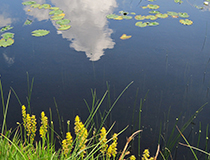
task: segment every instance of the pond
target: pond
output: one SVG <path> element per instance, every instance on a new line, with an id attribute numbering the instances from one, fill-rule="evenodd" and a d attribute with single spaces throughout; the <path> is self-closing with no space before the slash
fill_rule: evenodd
<path id="1" fill-rule="evenodd" d="M 14 33 L 13 44 L 6 47 L 0 47 L 0 72 L 5 100 L 11 87 L 15 90 L 22 104 L 27 105 L 27 72 L 31 81 L 34 76 L 34 82 L 31 103 L 31 112 L 38 117 L 43 110 L 49 117 L 49 108 L 52 109 L 55 124 L 57 120 L 54 98 L 58 105 L 59 111 L 65 122 L 70 119 L 72 127 L 75 115 L 80 115 L 83 122 L 87 118 L 88 112 L 84 98 L 90 106 L 92 101 L 91 89 L 95 90 L 99 99 L 103 96 L 107 88 L 107 83 L 110 87 L 111 104 L 127 85 L 133 80 L 133 84 L 129 87 L 116 104 L 111 114 L 112 122 L 116 121 L 114 131 L 118 132 L 128 125 L 131 125 L 122 136 L 122 146 L 125 142 L 125 137 L 130 135 L 132 122 L 138 120 L 140 99 L 146 97 L 142 109 L 142 135 L 143 139 L 141 143 L 142 149 L 149 148 L 154 152 L 157 147 L 160 125 L 168 125 L 171 130 L 178 116 L 180 116 L 179 128 L 183 125 L 197 109 L 210 100 L 210 43 L 209 39 L 210 25 L 210 5 L 204 5 L 204 0 L 188 0 L 177 3 L 173 0 L 158 0 L 154 1 L 138 0 L 108 0 L 104 1 L 94 0 L 35 0 L 39 4 L 48 4 L 61 10 L 60 17 L 66 19 L 70 28 L 63 31 L 57 21 L 52 19 L 54 9 L 34 8 L 29 5 L 23 5 L 21 1 L 15 1 L 1 0 L 0 13 L 0 29 L 9 25 L 14 28 L 7 31 L 1 31 L 1 35 L 7 32 Z M 206 126 L 209 122 L 209 104 L 207 104 L 202 111 L 189 127 L 188 134 L 196 146 L 199 123 L 201 121 L 203 141 L 205 143 Z M 13 92 L 12 92 L 7 119 L 7 124 L 12 127 L 16 126 L 17 121 L 21 122 L 21 108 Z M 167 17 L 159 17 L 153 20 L 148 18 L 143 20 L 134 18 L 138 15 L 144 16 L 155 15 L 154 10 L 167 15 Z M 33 36 L 31 32 L 40 29 L 50 31 L 47 35 L 39 37 Z M 108 103 L 106 98 L 100 111 L 107 110 Z M 182 24 L 184 19 L 189 19 L 192 24 Z M 135 25 L 138 22 L 146 22 L 144 27 Z M 124 33 L 130 37 L 124 40 L 120 38 Z M 157 9 L 150 9 L 155 5 L 159 5 Z M 32 23 L 28 25 L 23 24 L 27 21 Z M 205 144 L 199 147 L 204 148 Z M 163 130 L 163 134 L 168 131 Z M 190 151 L 187 155 L 191 155 Z"/>

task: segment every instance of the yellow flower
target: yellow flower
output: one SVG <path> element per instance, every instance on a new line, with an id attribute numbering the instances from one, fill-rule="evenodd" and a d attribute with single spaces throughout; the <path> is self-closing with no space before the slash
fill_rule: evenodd
<path id="1" fill-rule="evenodd" d="M 133 154 L 130 158 L 130 160 L 136 160 L 136 158 Z"/>
<path id="2" fill-rule="evenodd" d="M 23 104 L 22 106 L 22 110 L 23 124 L 25 128 L 26 126 L 26 108 Z"/>
<path id="3" fill-rule="evenodd" d="M 36 134 L 35 134 L 37 129 L 36 128 L 36 124 L 37 124 L 36 120 L 35 115 L 32 115 L 31 118 L 31 134 L 30 139 L 32 143 L 34 139 L 34 138 Z"/>
<path id="4" fill-rule="evenodd" d="M 62 142 L 62 146 L 64 151 L 65 156 L 67 156 L 67 154 L 71 152 L 73 139 L 70 132 L 67 132 L 66 135 L 66 140 L 65 138 Z"/>
<path id="5" fill-rule="evenodd" d="M 155 157 L 150 157 L 150 154 L 148 149 L 145 149 L 142 156 L 142 160 L 153 160 L 154 158 Z"/>
<path id="6" fill-rule="evenodd" d="M 26 126 L 27 136 L 29 137 L 31 133 L 31 118 L 29 114 L 26 114 Z"/>
<path id="7" fill-rule="evenodd" d="M 105 128 L 103 126 L 102 129 L 99 131 L 101 131 L 99 140 L 101 143 L 100 142 L 101 148 L 101 150 L 100 150 L 102 154 L 106 153 L 106 152 L 108 145 L 105 143 L 107 143 L 107 139 L 106 136 L 107 132 Z"/>
<path id="8" fill-rule="evenodd" d="M 109 147 L 107 151 L 107 155 L 110 159 L 111 155 L 115 158 L 117 153 L 117 138 L 118 140 L 117 135 L 115 132 L 113 136 L 113 141 L 111 145 Z"/>
<path id="9" fill-rule="evenodd" d="M 41 138 L 44 138 L 47 132 L 48 122 L 48 118 L 46 117 L 44 112 L 41 112 L 41 124 L 42 124 L 39 131 L 40 131 Z"/>

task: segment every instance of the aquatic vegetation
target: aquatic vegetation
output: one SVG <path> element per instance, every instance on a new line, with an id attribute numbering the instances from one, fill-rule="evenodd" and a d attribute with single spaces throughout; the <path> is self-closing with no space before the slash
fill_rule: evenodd
<path id="1" fill-rule="evenodd" d="M 149 24 L 145 22 L 144 23 L 140 21 L 141 22 L 136 22 L 135 25 L 139 27 L 145 27 Z"/>
<path id="2" fill-rule="evenodd" d="M 60 25 L 58 29 L 59 30 L 67 30 L 72 27 L 69 25 L 67 25 L 63 24 L 65 25 Z"/>
<path id="3" fill-rule="evenodd" d="M 130 12 L 120 11 L 118 12 L 123 15 L 128 15 L 129 13 Z"/>
<path id="4" fill-rule="evenodd" d="M 55 15 L 63 13 L 63 11 L 59 9 L 58 10 L 54 10 L 49 12 L 50 15 L 54 14 Z"/>
<path id="5" fill-rule="evenodd" d="M 36 4 L 38 2 L 32 1 L 25 1 L 27 2 L 22 2 L 23 5 L 29 5 Z"/>
<path id="6" fill-rule="evenodd" d="M 132 19 L 132 16 L 123 15 L 122 18 L 125 19 Z"/>
<path id="7" fill-rule="evenodd" d="M 189 16 L 186 12 L 180 12 L 178 13 L 179 17 L 186 18 L 190 17 Z"/>
<path id="8" fill-rule="evenodd" d="M 37 8 L 42 9 L 44 8 L 45 9 L 50 9 L 51 7 L 51 5 L 47 4 L 43 4 L 41 5 Z"/>
<path id="9" fill-rule="evenodd" d="M 108 19 L 113 19 L 118 17 L 118 15 L 114 14 L 110 14 L 106 16 Z"/>
<path id="10" fill-rule="evenodd" d="M 32 34 L 32 36 L 41 37 L 39 36 L 44 36 L 50 33 L 51 32 L 46 30 L 40 29 L 39 30 L 35 30 L 31 32 Z"/>
<path id="11" fill-rule="evenodd" d="M 194 22 L 188 19 L 187 19 L 183 20 L 185 19 L 180 19 L 180 21 L 179 22 L 185 25 L 192 25 L 193 23 Z"/>
<path id="12" fill-rule="evenodd" d="M 14 33 L 7 32 L 1 35 L 1 37 L 5 38 L 3 39 L 14 38 Z"/>
<path id="13" fill-rule="evenodd" d="M 9 25 L 6 26 L 2 28 L 1 28 L 0 32 L 8 31 L 9 30 L 13 28 L 14 27 L 12 27 Z"/>
<path id="14" fill-rule="evenodd" d="M 159 5 L 148 4 L 147 7 L 150 9 L 158 9 L 159 7 Z"/>
<path id="15" fill-rule="evenodd" d="M 24 23 L 24 25 L 28 25 L 32 24 L 32 20 L 27 19 Z"/>
<path id="16" fill-rule="evenodd" d="M 157 13 L 155 16 L 159 18 L 167 18 L 168 16 L 168 14 L 164 13 L 165 14 L 160 13 Z"/>
<path id="17" fill-rule="evenodd" d="M 156 10 L 152 10 L 150 11 L 149 12 L 149 13 L 154 14 L 160 13 L 160 12 Z"/>
<path id="18" fill-rule="evenodd" d="M 38 8 L 42 5 L 38 4 L 33 4 L 29 7 L 36 8 Z"/>
<path id="19" fill-rule="evenodd" d="M 136 15 L 136 13 L 134 12 L 129 13 L 132 15 Z"/>
<path id="20" fill-rule="evenodd" d="M 128 35 L 124 34 L 119 38 L 123 40 L 131 38 L 131 35 Z"/>
<path id="21" fill-rule="evenodd" d="M 179 3 L 180 4 L 184 2 L 181 0 L 174 0 L 175 3 Z"/>
<path id="22" fill-rule="evenodd" d="M 55 15 L 51 17 L 51 20 L 62 20 L 64 17 L 64 15 L 58 14 L 59 15 Z"/>
<path id="23" fill-rule="evenodd" d="M 154 157 L 150 157 L 150 154 L 148 149 L 145 149 L 142 156 L 142 160 L 154 160 Z"/>
<path id="24" fill-rule="evenodd" d="M 1 40 L 0 38 L 0 47 L 7 47 L 13 44 L 14 42 L 15 41 L 11 38 L 6 39 L 2 38 Z"/>
<path id="25" fill-rule="evenodd" d="M 150 22 L 149 21 L 148 26 L 156 26 L 160 24 L 157 22 Z"/>
<path id="26" fill-rule="evenodd" d="M 71 22 L 70 21 L 69 19 L 64 19 L 56 21 L 56 24 L 63 25 L 65 25 Z"/>
<path id="27" fill-rule="evenodd" d="M 178 13 L 177 12 L 169 11 L 166 13 L 170 16 L 178 16 Z"/>
<path id="28" fill-rule="evenodd" d="M 152 15 L 147 15 L 145 18 L 146 19 L 155 20 L 159 17 Z"/>
<path id="29" fill-rule="evenodd" d="M 135 17 L 136 20 L 144 20 L 146 17 L 145 16 L 137 15 Z"/>
<path id="30" fill-rule="evenodd" d="M 121 16 L 117 16 L 119 17 L 114 18 L 114 20 L 123 20 L 123 17 Z"/>
<path id="31" fill-rule="evenodd" d="M 50 10 L 59 10 L 59 7 L 51 7 Z"/>

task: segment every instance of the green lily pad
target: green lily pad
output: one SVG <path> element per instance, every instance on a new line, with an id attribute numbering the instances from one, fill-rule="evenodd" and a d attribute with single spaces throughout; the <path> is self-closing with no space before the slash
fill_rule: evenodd
<path id="1" fill-rule="evenodd" d="M 136 20 L 144 20 L 146 17 L 145 16 L 137 15 L 135 17 Z"/>
<path id="2" fill-rule="evenodd" d="M 70 21 L 69 19 L 64 19 L 56 21 L 56 24 L 63 25 L 65 25 L 71 22 Z"/>
<path id="3" fill-rule="evenodd" d="M 202 7 L 195 5 L 194 7 L 201 10 L 205 8 L 203 7 Z"/>
<path id="4" fill-rule="evenodd" d="M 44 36 L 50 33 L 50 31 L 39 29 L 41 30 L 35 30 L 31 32 L 32 34 L 32 36 L 41 37 L 39 36 Z"/>
<path id="5" fill-rule="evenodd" d="M 65 17 L 62 15 L 55 15 L 51 17 L 51 20 L 61 20 Z"/>
<path id="6" fill-rule="evenodd" d="M 155 16 L 159 18 L 167 18 L 168 16 L 168 14 L 157 13 Z"/>
<path id="7" fill-rule="evenodd" d="M 169 11 L 166 13 L 170 16 L 178 16 L 178 13 L 176 12 Z"/>
<path id="8" fill-rule="evenodd" d="M 51 7 L 51 5 L 47 4 L 43 4 L 38 7 L 40 9 L 44 8 L 45 9 L 50 9 Z"/>
<path id="9" fill-rule="evenodd" d="M 0 47 L 7 47 L 13 44 L 14 42 L 15 41 L 11 38 L 6 39 L 2 38 L 1 40 L 0 38 Z"/>
<path id="10" fill-rule="evenodd" d="M 57 15 L 55 14 L 59 14 L 63 13 L 63 11 L 59 9 L 60 10 L 54 10 L 49 12 L 50 15 L 54 14 Z"/>
<path id="11" fill-rule="evenodd" d="M 149 8 L 146 6 L 141 6 L 142 10 L 143 9 Z"/>
<path id="12" fill-rule="evenodd" d="M 129 13 L 132 15 L 136 15 L 136 13 L 134 12 Z"/>
<path id="13" fill-rule="evenodd" d="M 7 32 L 1 35 L 1 37 L 3 37 L 5 39 L 13 38 L 14 37 L 14 33 Z"/>
<path id="14" fill-rule="evenodd" d="M 23 5 L 29 5 L 36 4 L 38 2 L 32 1 L 25 1 L 27 2 L 22 2 Z"/>
<path id="15" fill-rule="evenodd" d="M 150 15 L 150 20 L 155 20 L 159 17 L 157 17 L 153 15 L 151 17 Z"/>
<path id="16" fill-rule="evenodd" d="M 24 25 L 30 25 L 32 22 L 32 20 L 27 19 L 24 23 Z"/>
<path id="17" fill-rule="evenodd" d="M 179 13 L 179 17 L 186 18 L 190 17 L 189 16 L 186 12 L 179 12 L 178 15 Z"/>
<path id="18" fill-rule="evenodd" d="M 149 11 L 149 13 L 154 14 L 160 13 L 160 12 L 156 10 L 151 10 L 153 11 Z"/>
<path id="19" fill-rule="evenodd" d="M 13 28 L 13 26 L 12 28 L 9 24 L 8 26 L 3 27 L 0 31 L 1 32 L 7 31 Z"/>
<path id="20" fill-rule="evenodd" d="M 132 16 L 123 15 L 122 18 L 125 19 L 132 19 Z"/>
<path id="21" fill-rule="evenodd" d="M 118 15 L 114 14 L 110 14 L 106 16 L 108 19 L 113 19 L 118 17 Z"/>
<path id="22" fill-rule="evenodd" d="M 33 4 L 29 7 L 36 8 L 37 8 L 41 6 L 40 4 Z"/>
<path id="23" fill-rule="evenodd" d="M 175 3 L 179 3 L 180 4 L 184 2 L 181 0 L 174 0 Z"/>
<path id="24" fill-rule="evenodd" d="M 59 7 L 51 7 L 50 10 L 59 10 Z"/>
<path id="25" fill-rule="evenodd" d="M 185 19 L 180 19 L 180 21 L 179 22 L 185 25 L 192 25 L 193 23 L 194 22 L 188 19 L 187 19 L 183 20 Z"/>
<path id="26" fill-rule="evenodd" d="M 68 25 L 62 25 L 57 29 L 60 30 L 67 30 L 72 26 Z"/>
<path id="27" fill-rule="evenodd" d="M 147 7 L 151 9 L 158 9 L 160 7 L 158 5 L 148 4 Z"/>
<path id="28" fill-rule="evenodd" d="M 149 21 L 148 26 L 156 26 L 160 24 L 157 22 L 150 22 Z"/>
<path id="29" fill-rule="evenodd" d="M 145 23 L 144 23 L 140 21 L 141 22 L 136 22 L 135 25 L 139 27 L 146 27 L 147 25 L 146 21 Z"/>

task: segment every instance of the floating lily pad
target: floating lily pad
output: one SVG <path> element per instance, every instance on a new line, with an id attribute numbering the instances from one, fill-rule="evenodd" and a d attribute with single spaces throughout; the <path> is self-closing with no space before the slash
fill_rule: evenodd
<path id="1" fill-rule="evenodd" d="M 157 13 L 155 16 L 159 18 L 167 18 L 168 16 L 168 14 Z"/>
<path id="2" fill-rule="evenodd" d="M 54 14 L 57 15 L 55 14 L 59 14 L 63 13 L 63 11 L 59 9 L 60 10 L 54 10 L 49 12 L 50 15 Z"/>
<path id="3" fill-rule="evenodd" d="M 47 4 L 43 4 L 38 7 L 40 9 L 44 8 L 45 9 L 50 9 L 51 7 L 51 5 Z"/>
<path id="4" fill-rule="evenodd" d="M 149 21 L 148 26 L 156 26 L 160 24 L 157 22 L 150 22 Z"/>
<path id="5" fill-rule="evenodd" d="M 110 14 L 106 16 L 108 19 L 113 19 L 118 17 L 118 15 L 114 14 Z"/>
<path id="6" fill-rule="evenodd" d="M 23 5 L 29 5 L 36 4 L 38 2 L 32 1 L 25 1 L 27 2 L 22 2 Z"/>
<path id="7" fill-rule="evenodd" d="M 179 13 L 179 17 L 186 18 L 190 17 L 189 16 L 186 12 L 179 12 L 178 15 Z"/>
<path id="8" fill-rule="evenodd" d="M 153 15 L 151 17 L 150 15 L 150 20 L 155 20 L 159 17 L 157 17 Z"/>
<path id="9" fill-rule="evenodd" d="M 53 20 L 59 20 L 63 19 L 65 15 L 64 15 L 58 14 L 60 15 L 55 15 L 50 18 Z"/>
<path id="10" fill-rule="evenodd" d="M 147 7 L 151 9 L 158 9 L 160 7 L 158 5 L 148 4 Z"/>
<path id="11" fill-rule="evenodd" d="M 132 19 L 132 16 L 123 15 L 122 18 L 125 19 Z"/>
<path id="12" fill-rule="evenodd" d="M 136 13 L 134 12 L 129 13 L 132 15 L 136 15 Z"/>
<path id="13" fill-rule="evenodd" d="M 39 29 L 41 30 L 35 30 L 31 32 L 32 34 L 32 36 L 41 37 L 39 36 L 44 36 L 50 33 L 50 31 Z"/>
<path id="14" fill-rule="evenodd" d="M 13 26 L 12 28 L 9 24 L 8 26 L 6 26 L 2 28 L 1 28 L 0 32 L 8 31 L 9 30 L 13 28 Z"/>
<path id="15" fill-rule="evenodd" d="M 24 23 L 24 25 L 30 25 L 32 22 L 32 20 L 27 19 Z"/>
<path id="16" fill-rule="evenodd" d="M 187 19 L 183 20 L 185 19 L 180 19 L 180 21 L 179 22 L 185 25 L 192 25 L 193 23 L 194 22 L 188 19 Z"/>
<path id="17" fill-rule="evenodd" d="M 59 10 L 59 7 L 51 7 L 50 10 Z"/>
<path id="18" fill-rule="evenodd" d="M 64 20 L 60 20 L 56 21 L 56 24 L 63 25 L 65 25 L 71 22 L 70 21 L 69 19 L 62 19 Z"/>
<path id="19" fill-rule="evenodd" d="M 36 8 L 37 8 L 41 6 L 40 4 L 33 4 L 29 7 Z"/>
<path id="20" fill-rule="evenodd" d="M 196 8 L 201 10 L 205 8 L 203 7 L 202 7 L 195 5 L 195 9 Z"/>
<path id="21" fill-rule="evenodd" d="M 146 17 L 145 16 L 137 15 L 135 17 L 136 20 L 144 20 Z"/>
<path id="22" fill-rule="evenodd" d="M 146 21 L 145 23 L 141 22 L 136 22 L 135 25 L 139 27 L 146 27 L 147 25 Z"/>
<path id="23" fill-rule="evenodd" d="M 68 25 L 62 25 L 57 29 L 60 30 L 67 30 L 72 26 Z"/>
<path id="24" fill-rule="evenodd" d="M 149 8 L 146 6 L 141 6 L 142 10 L 143 9 Z"/>
<path id="25" fill-rule="evenodd" d="M 7 47 L 13 44 L 14 42 L 15 41 L 11 38 L 6 39 L 2 38 L 1 40 L 0 38 L 0 47 Z"/>
<path id="26" fill-rule="evenodd" d="M 14 37 L 14 33 L 7 32 L 1 35 L 1 37 L 3 37 L 5 39 L 13 38 Z"/>
<path id="27" fill-rule="evenodd" d="M 121 16 L 116 17 L 118 18 L 114 18 L 114 20 L 122 20 L 124 18 Z"/>
<path id="28" fill-rule="evenodd" d="M 166 13 L 170 16 L 178 16 L 178 13 L 176 12 L 169 11 Z"/>
<path id="29" fill-rule="evenodd" d="M 123 40 L 131 38 L 131 35 L 128 35 L 124 34 L 119 38 Z"/>
<path id="30" fill-rule="evenodd" d="M 174 0 L 175 3 L 179 3 L 180 4 L 184 2 L 181 0 Z"/>
<path id="31" fill-rule="evenodd" d="M 149 13 L 154 14 L 160 13 L 160 12 L 156 10 L 151 10 L 153 11 L 149 11 Z"/>

